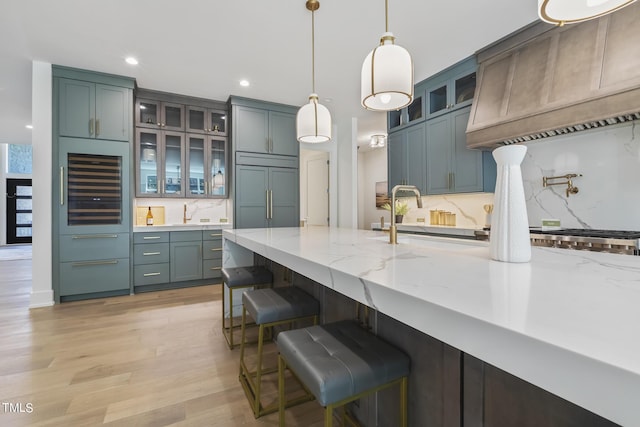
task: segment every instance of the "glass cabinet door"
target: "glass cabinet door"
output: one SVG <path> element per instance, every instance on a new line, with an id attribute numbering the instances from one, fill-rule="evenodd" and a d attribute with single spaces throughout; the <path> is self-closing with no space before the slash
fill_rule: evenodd
<path id="1" fill-rule="evenodd" d="M 160 102 L 156 101 L 148 100 L 144 100 L 140 99 L 136 104 L 136 126 L 149 127 L 156 128 L 160 126 Z"/>
<path id="2" fill-rule="evenodd" d="M 188 163 L 187 164 L 187 170 L 188 188 L 186 188 L 186 192 L 189 197 L 202 197 L 206 195 L 206 189 L 205 184 L 207 180 L 205 176 L 205 140 L 206 136 L 192 135 L 188 135 L 187 154 Z"/>
<path id="3" fill-rule="evenodd" d="M 163 167 L 164 183 L 164 189 L 163 194 L 166 196 L 184 196 L 184 186 L 183 188 L 184 174 L 183 165 L 185 164 L 184 160 L 183 139 L 184 134 L 175 132 L 163 132 L 164 138 L 164 163 Z"/>
<path id="4" fill-rule="evenodd" d="M 210 141 L 209 162 L 210 190 L 207 194 L 214 196 L 227 196 L 226 187 L 227 174 L 226 165 L 226 139 L 212 137 Z"/>
<path id="5" fill-rule="evenodd" d="M 449 108 L 448 95 L 448 88 L 446 84 L 443 85 L 428 91 L 429 115 L 432 115 L 445 110 Z"/>
<path id="6" fill-rule="evenodd" d="M 209 130 L 212 134 L 221 135 L 227 135 L 226 124 L 227 120 L 226 119 L 226 113 L 220 111 L 210 110 L 208 111 L 209 123 Z"/>
<path id="7" fill-rule="evenodd" d="M 191 106 L 187 106 L 187 121 L 186 128 L 187 132 L 192 132 L 203 133 L 208 130 L 206 109 L 198 107 Z"/>
<path id="8" fill-rule="evenodd" d="M 468 104 L 473 100 L 476 86 L 476 73 L 472 72 L 461 77 L 455 79 L 454 84 L 455 98 L 453 103 L 458 107 Z"/>
<path id="9" fill-rule="evenodd" d="M 418 96 L 419 97 L 415 97 L 411 104 L 407 108 L 408 123 L 421 119 L 423 115 L 422 97 Z"/>
<path id="10" fill-rule="evenodd" d="M 184 130 L 184 106 L 180 104 L 162 103 L 161 108 L 161 114 L 162 118 L 160 126 L 165 130 Z"/>
<path id="11" fill-rule="evenodd" d="M 147 197 L 160 196 L 160 190 L 158 184 L 162 182 L 162 177 L 158 175 L 160 172 L 159 167 L 160 161 L 158 158 L 159 152 L 160 132 L 154 130 L 138 129 L 137 136 L 137 147 L 136 156 L 138 172 L 137 175 L 137 185 L 136 192 L 138 196 L 145 196 Z"/>

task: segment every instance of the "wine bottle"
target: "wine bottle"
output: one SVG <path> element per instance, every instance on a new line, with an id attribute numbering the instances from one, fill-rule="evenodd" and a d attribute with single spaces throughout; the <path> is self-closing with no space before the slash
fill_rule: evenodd
<path id="1" fill-rule="evenodd" d="M 153 215 L 151 209 L 151 207 L 149 207 L 148 210 L 146 217 L 146 225 L 148 226 L 152 226 L 153 224 Z"/>

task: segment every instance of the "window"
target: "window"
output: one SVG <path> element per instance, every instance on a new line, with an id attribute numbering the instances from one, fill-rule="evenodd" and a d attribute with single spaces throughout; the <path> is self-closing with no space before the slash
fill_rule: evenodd
<path id="1" fill-rule="evenodd" d="M 32 146 L 28 145 L 8 144 L 8 168 L 7 172 L 10 174 L 32 174 Z"/>

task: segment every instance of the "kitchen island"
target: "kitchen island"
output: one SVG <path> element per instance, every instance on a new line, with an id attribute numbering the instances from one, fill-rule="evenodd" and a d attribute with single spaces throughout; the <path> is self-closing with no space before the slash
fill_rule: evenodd
<path id="1" fill-rule="evenodd" d="M 269 259 L 347 297 L 364 304 L 385 315 L 497 368 L 616 423 L 627 426 L 640 426 L 640 273 L 640 258 L 632 256 L 533 247 L 531 263 L 511 264 L 489 260 L 488 242 L 408 235 L 400 235 L 398 245 L 388 245 L 388 235 L 381 232 L 317 227 L 224 230 L 223 266 L 245 265 L 253 260 L 254 253 Z"/>

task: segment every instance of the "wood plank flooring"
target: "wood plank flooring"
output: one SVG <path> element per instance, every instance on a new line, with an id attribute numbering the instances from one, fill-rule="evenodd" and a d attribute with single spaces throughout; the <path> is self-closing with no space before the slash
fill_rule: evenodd
<path id="1" fill-rule="evenodd" d="M 56 306 L 29 310 L 29 293 L 31 289 L 31 260 L 0 261 L 0 426 L 199 426 L 277 426 L 277 413 L 255 420 L 238 379 L 239 349 L 229 350 L 221 333 L 221 285 L 214 285 L 60 304 Z M 322 426 L 322 410 L 316 402 L 310 402 L 287 410 L 287 426 Z M 276 375 L 265 387 L 272 400 L 276 395 Z"/>

